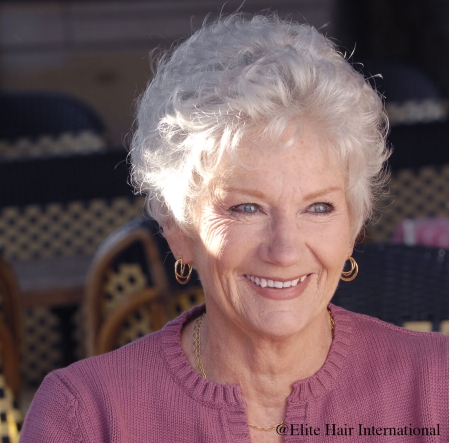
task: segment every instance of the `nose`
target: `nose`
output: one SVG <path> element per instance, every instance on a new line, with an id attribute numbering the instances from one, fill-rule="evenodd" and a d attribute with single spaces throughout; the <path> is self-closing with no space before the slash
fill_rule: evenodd
<path id="1" fill-rule="evenodd" d="M 284 214 L 273 218 L 270 227 L 267 228 L 265 240 L 261 248 L 262 259 L 277 266 L 289 268 L 298 264 L 302 251 L 305 245 L 305 236 L 301 228 L 297 217 Z"/>

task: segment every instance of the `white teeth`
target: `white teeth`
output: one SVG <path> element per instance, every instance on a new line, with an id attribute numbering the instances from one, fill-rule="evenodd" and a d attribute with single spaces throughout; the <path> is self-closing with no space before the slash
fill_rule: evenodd
<path id="1" fill-rule="evenodd" d="M 293 287 L 297 286 L 297 284 L 302 282 L 306 280 L 307 275 L 304 276 L 299 279 L 284 282 L 271 280 L 267 280 L 263 278 L 257 277 L 247 274 L 246 277 L 253 282 L 263 288 L 267 287 L 274 288 L 288 288 L 292 286 Z"/>

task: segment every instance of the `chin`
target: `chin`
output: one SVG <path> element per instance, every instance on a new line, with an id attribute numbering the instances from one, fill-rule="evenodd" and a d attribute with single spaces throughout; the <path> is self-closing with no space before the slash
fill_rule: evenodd
<path id="1" fill-rule="evenodd" d="M 301 332 L 307 324 L 307 320 L 301 318 L 297 312 L 282 310 L 276 310 L 274 311 L 260 314 L 255 326 L 260 334 L 280 339 L 292 337 L 296 334 Z"/>

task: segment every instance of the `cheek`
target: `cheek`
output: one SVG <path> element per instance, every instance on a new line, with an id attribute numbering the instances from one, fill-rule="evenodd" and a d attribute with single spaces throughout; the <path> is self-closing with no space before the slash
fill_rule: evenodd
<path id="1" fill-rule="evenodd" d="M 257 250 L 257 245 L 261 240 L 261 236 L 257 234 L 258 229 L 253 225 L 247 225 L 232 219 L 226 219 L 220 214 L 204 211 L 202 218 L 198 227 L 198 233 L 199 237 L 198 242 L 200 249 L 196 254 L 203 254 L 200 258 L 206 267 L 207 273 L 212 266 L 223 276 L 237 267 Z"/>
<path id="2" fill-rule="evenodd" d="M 318 250 L 318 256 L 323 266 L 326 270 L 328 274 L 340 274 L 341 272 L 348 254 L 348 250 L 349 246 L 348 242 L 343 239 L 339 242 L 336 241 L 327 243 L 326 245 Z"/>
<path id="3" fill-rule="evenodd" d="M 204 210 L 198 222 L 197 231 L 199 236 L 198 240 L 204 253 L 209 257 L 218 259 L 223 256 L 224 250 L 229 243 L 229 234 L 231 226 L 234 223 L 230 220 L 225 219 L 212 211 L 208 210 Z"/>
<path id="4" fill-rule="evenodd" d="M 349 246 L 351 242 L 350 225 L 348 217 L 341 214 L 340 216 L 318 225 L 309 225 L 309 229 L 305 232 L 304 236 L 306 243 L 325 269 L 329 272 L 340 272 L 349 252 Z"/>

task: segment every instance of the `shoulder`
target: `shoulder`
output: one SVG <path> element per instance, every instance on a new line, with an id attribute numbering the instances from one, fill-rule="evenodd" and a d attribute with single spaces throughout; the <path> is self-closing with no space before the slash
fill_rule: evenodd
<path id="1" fill-rule="evenodd" d="M 111 352 L 81 360 L 67 367 L 53 372 L 52 374 L 66 384 L 79 397 L 85 392 L 92 393 L 107 389 L 116 389 L 123 387 L 131 388 L 134 384 L 139 385 L 142 379 L 152 374 L 156 374 L 164 370 L 164 364 L 161 357 L 161 348 L 160 344 L 163 331 L 157 331 L 139 339 L 123 347 Z"/>
<path id="2" fill-rule="evenodd" d="M 58 398 L 68 403 L 77 403 L 81 408 L 84 404 L 93 406 L 98 410 L 103 409 L 105 398 L 113 398 L 123 392 L 128 391 L 132 392 L 138 390 L 142 383 L 142 378 L 163 371 L 161 367 L 161 360 L 158 356 L 158 347 L 160 333 L 156 332 L 136 341 L 113 352 L 81 360 L 67 367 L 54 371 L 47 376 L 37 393 L 53 399 Z"/>
<path id="3" fill-rule="evenodd" d="M 419 419 L 431 426 L 436 423 L 446 423 L 448 415 L 448 337 L 442 334 L 416 332 L 392 325 L 368 316 L 350 312 L 332 305 L 331 310 L 335 320 L 335 335 L 332 344 L 343 357 L 334 361 L 341 362 L 340 371 L 334 389 L 335 396 L 342 405 L 352 405 L 351 414 L 357 414 L 359 423 L 375 420 L 380 424 L 397 423 L 404 425 Z"/>
<path id="4" fill-rule="evenodd" d="M 179 348 L 179 332 L 184 324 L 185 314 L 167 324 L 162 330 L 148 335 L 112 352 L 83 360 L 53 372 L 46 377 L 34 398 L 26 417 L 22 437 L 23 441 L 29 443 L 90 441 L 128 441 L 128 433 L 142 431 L 143 415 L 149 417 L 166 397 L 173 398 L 177 393 L 177 387 L 167 359 L 167 353 Z M 168 336 L 170 343 L 166 346 Z"/>
<path id="5" fill-rule="evenodd" d="M 354 348 L 360 356 L 369 354 L 375 357 L 394 358 L 398 361 L 401 360 L 407 360 L 418 363 L 431 362 L 440 363 L 442 368 L 446 368 L 448 363 L 449 337 L 443 334 L 434 332 L 418 332 L 405 329 L 366 315 L 354 313 L 338 307 L 334 306 L 332 311 L 336 316 L 350 321 L 352 328 L 352 341 Z"/>
<path id="6" fill-rule="evenodd" d="M 28 443 L 43 443 L 51 441 L 60 443 L 81 442 L 114 441 L 109 438 L 114 430 L 121 433 L 127 432 L 125 428 L 121 426 L 119 418 L 125 416 L 127 410 L 134 410 L 143 404 L 139 396 L 144 386 L 150 388 L 155 376 L 164 372 L 157 354 L 159 333 L 155 333 L 114 352 L 80 361 L 68 367 L 50 373 L 45 379 L 37 392 L 27 413 L 20 441 Z M 115 441 L 125 441 L 120 439 Z"/>
<path id="7" fill-rule="evenodd" d="M 139 391 L 144 384 L 155 389 L 160 388 L 161 381 L 165 379 L 165 385 L 170 385 L 173 372 L 173 359 L 176 355 L 182 362 L 182 366 L 186 364 L 180 342 L 182 328 L 193 317 L 199 315 L 205 307 L 199 306 L 191 309 L 165 325 L 162 329 L 139 339 L 123 347 L 111 352 L 79 361 L 66 368 L 58 370 L 52 373 L 68 386 L 79 399 L 96 394 L 103 397 L 106 391 L 112 396 L 121 391 L 129 393 Z"/>

